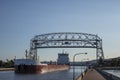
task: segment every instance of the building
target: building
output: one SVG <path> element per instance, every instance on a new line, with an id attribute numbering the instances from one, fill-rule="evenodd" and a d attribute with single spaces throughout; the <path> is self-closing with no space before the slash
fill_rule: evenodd
<path id="1" fill-rule="evenodd" d="M 59 53 L 58 55 L 57 64 L 63 64 L 61 65 L 67 64 L 68 66 L 69 62 L 69 55 L 66 53 Z"/>

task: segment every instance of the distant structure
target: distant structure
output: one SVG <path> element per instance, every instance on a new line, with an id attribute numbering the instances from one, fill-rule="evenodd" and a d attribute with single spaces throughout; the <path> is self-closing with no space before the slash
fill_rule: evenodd
<path id="1" fill-rule="evenodd" d="M 69 64 L 69 54 L 63 52 L 58 54 L 57 64 L 64 65 L 65 64 Z"/>
<path id="2" fill-rule="evenodd" d="M 45 48 L 95 48 L 96 50 L 95 55 L 96 53 L 96 59 L 98 64 L 99 62 L 100 58 L 102 62 L 104 60 L 104 56 L 102 44 L 102 40 L 98 35 L 85 33 L 71 32 L 60 32 L 58 33 L 49 33 L 37 35 L 33 37 L 30 41 L 30 49 L 28 55 L 28 59 L 31 59 L 36 61 L 38 60 L 37 53 L 37 49 L 42 48 L 40 49 Z"/>

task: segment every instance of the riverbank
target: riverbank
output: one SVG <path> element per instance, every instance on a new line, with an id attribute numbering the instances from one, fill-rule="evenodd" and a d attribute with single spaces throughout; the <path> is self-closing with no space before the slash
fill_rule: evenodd
<path id="1" fill-rule="evenodd" d="M 14 71 L 14 68 L 0 68 L 0 71 Z"/>

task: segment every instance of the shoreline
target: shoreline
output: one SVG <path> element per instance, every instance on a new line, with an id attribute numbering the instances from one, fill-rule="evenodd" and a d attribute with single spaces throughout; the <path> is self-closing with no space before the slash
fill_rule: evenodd
<path id="1" fill-rule="evenodd" d="M 0 68 L 0 71 L 14 71 L 14 68 Z"/>

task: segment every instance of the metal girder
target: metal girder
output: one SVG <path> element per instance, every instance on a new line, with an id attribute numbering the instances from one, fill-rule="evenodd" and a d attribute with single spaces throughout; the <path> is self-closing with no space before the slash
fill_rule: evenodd
<path id="1" fill-rule="evenodd" d="M 102 46 L 102 39 L 96 35 L 92 34 L 82 33 L 66 32 L 61 32 L 63 33 L 52 33 L 37 35 L 33 38 L 31 39 L 30 48 L 30 54 L 29 52 L 30 58 L 37 60 L 37 49 L 40 48 L 96 48 L 96 55 L 97 59 L 101 58 L 104 59 L 104 56 Z"/>

